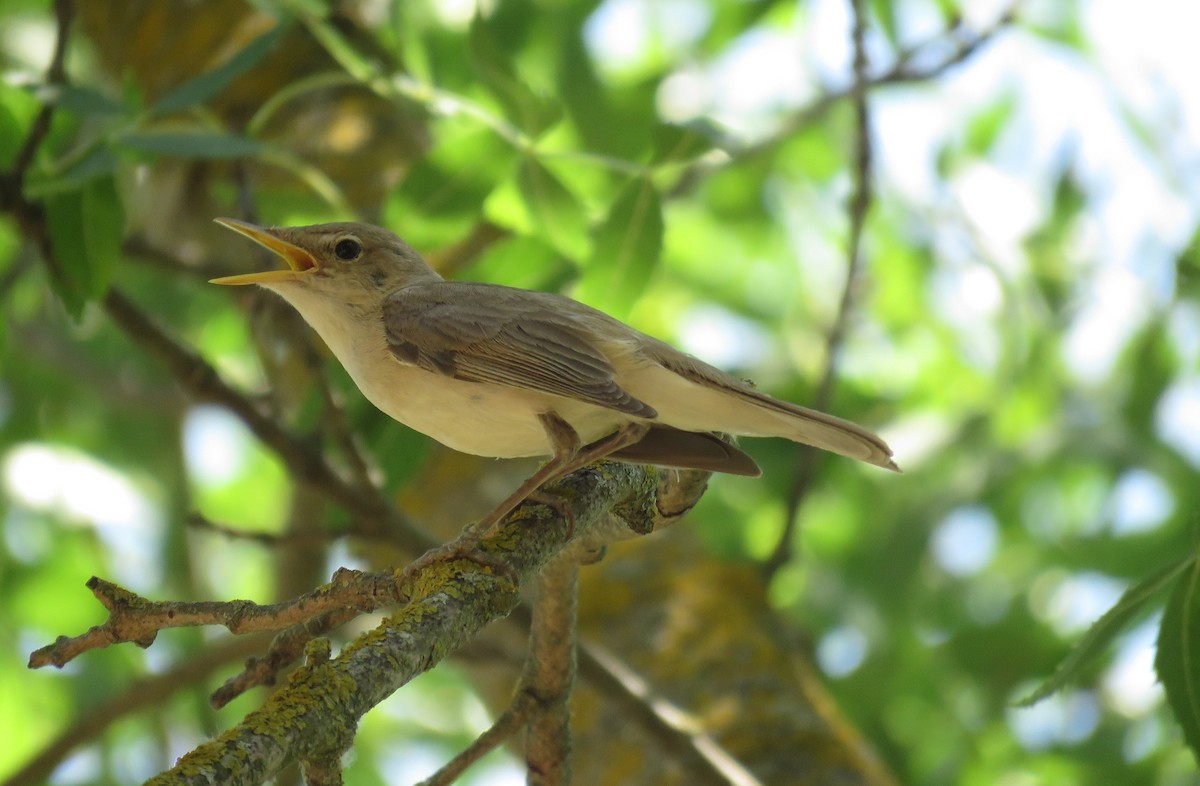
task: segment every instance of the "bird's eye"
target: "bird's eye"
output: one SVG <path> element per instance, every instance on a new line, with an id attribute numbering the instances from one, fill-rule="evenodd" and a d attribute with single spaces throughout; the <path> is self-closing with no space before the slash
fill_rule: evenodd
<path id="1" fill-rule="evenodd" d="M 345 238 L 337 242 L 334 250 L 337 257 L 348 262 L 358 258 L 362 252 L 361 244 L 355 239 Z"/>

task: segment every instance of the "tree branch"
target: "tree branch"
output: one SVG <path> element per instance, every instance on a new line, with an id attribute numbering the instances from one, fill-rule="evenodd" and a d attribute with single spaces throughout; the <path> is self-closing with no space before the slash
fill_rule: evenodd
<path id="1" fill-rule="evenodd" d="M 33 161 L 37 151 L 48 134 L 55 109 L 54 102 L 47 102 L 41 108 L 31 124 L 29 133 L 21 147 L 14 156 L 13 164 L 7 176 L 13 184 L 22 184 L 26 173 Z M 65 55 L 75 8 L 72 0 L 55 0 L 54 9 L 56 25 L 56 38 L 52 57 L 46 73 L 45 84 L 51 87 L 65 82 Z"/>
<path id="2" fill-rule="evenodd" d="M 818 120 L 841 101 L 848 99 L 859 101 L 872 90 L 882 86 L 920 82 L 937 78 L 968 59 L 1000 32 L 1014 22 L 1020 0 L 1014 0 L 992 25 L 974 32 L 965 28 L 960 20 L 940 34 L 920 43 L 901 50 L 890 68 L 880 74 L 872 75 L 867 71 L 859 73 L 856 65 L 854 80 L 846 88 L 829 90 L 804 107 L 797 110 L 769 137 L 757 143 L 732 152 L 731 157 L 724 165 L 751 157 L 775 148 Z M 938 60 L 924 67 L 913 67 L 914 63 L 929 49 L 951 44 L 951 51 Z M 858 25 L 857 16 L 853 24 Z"/>
<path id="3" fill-rule="evenodd" d="M 529 785 L 556 786 L 571 783 L 570 757 L 569 700 L 576 673 L 577 613 L 579 582 L 579 561 L 571 552 L 563 552 L 538 575 L 538 597 L 534 606 L 528 659 L 522 678 L 521 691 L 532 698 L 534 705 L 526 738 L 525 753 Z"/>
<path id="4" fill-rule="evenodd" d="M 856 122 L 853 189 L 848 205 L 849 219 L 846 276 L 835 318 L 826 335 L 824 367 L 811 406 L 819 410 L 827 410 L 835 388 L 842 347 L 854 308 L 856 291 L 862 265 L 862 244 L 867 215 L 872 201 L 872 146 L 867 85 L 869 81 L 869 65 L 865 41 L 867 21 L 863 0 L 850 0 L 853 21 L 852 30 L 854 83 L 857 89 L 852 90 Z M 811 487 L 824 454 L 814 448 L 802 447 L 798 452 L 793 478 L 786 500 L 784 525 L 774 550 L 762 568 L 768 579 L 791 559 L 799 510 Z"/>
<path id="5" fill-rule="evenodd" d="M 175 341 L 117 289 L 111 289 L 102 302 L 104 309 L 129 338 L 162 363 L 181 386 L 194 399 L 218 404 L 229 409 L 242 420 L 255 436 L 283 460 L 297 481 L 318 487 L 330 498 L 361 519 L 362 531 L 390 540 L 414 554 L 424 552 L 434 545 L 433 541 L 377 494 L 368 494 L 356 485 L 346 482 L 328 465 L 314 445 L 305 444 L 263 413 L 245 396 L 233 388 L 220 377 L 216 370 L 191 349 Z"/>
<path id="6" fill-rule="evenodd" d="M 161 706 L 174 694 L 200 682 L 228 664 L 249 656 L 263 645 L 263 639 L 257 635 L 214 642 L 195 656 L 167 671 L 147 676 L 130 683 L 118 694 L 89 710 L 47 744 L 36 756 L 3 782 L 3 786 L 33 786 L 46 783 L 52 772 L 78 746 L 99 737 L 120 719 L 147 708 Z"/>
<path id="7" fill-rule="evenodd" d="M 151 601 L 108 581 L 93 576 L 86 585 L 109 612 L 107 621 L 76 637 L 60 636 L 54 643 L 33 652 L 29 659 L 29 668 L 37 668 L 52 665 L 60 668 L 84 652 L 130 641 L 145 649 L 153 643 L 159 631 L 170 628 L 222 625 L 234 634 L 278 630 L 330 612 L 350 608 L 363 613 L 403 599 L 392 572 L 366 573 L 339 568 L 331 582 L 296 598 L 278 604 L 262 605 L 247 601 Z"/>
<path id="8" fill-rule="evenodd" d="M 150 784 L 204 784 L 219 782 L 235 786 L 261 783 L 292 759 L 307 760 L 327 749 L 328 742 L 352 733 L 362 715 L 418 674 L 430 668 L 477 633 L 485 624 L 508 613 L 519 603 L 518 586 L 480 568 L 462 570 L 470 561 L 439 562 L 413 579 L 414 600 L 342 650 L 337 659 L 296 669 L 287 685 L 240 724 L 183 757 L 172 770 L 151 780 Z M 573 538 L 584 542 L 624 528 L 609 522 L 608 510 L 643 511 L 650 520 L 630 523 L 635 529 L 654 528 L 657 474 L 646 467 L 608 462 L 578 470 L 550 487 L 551 492 L 569 499 L 574 515 L 573 527 L 547 505 L 534 504 L 521 506 L 480 546 L 490 554 L 504 561 L 522 584 L 528 581 Z"/>

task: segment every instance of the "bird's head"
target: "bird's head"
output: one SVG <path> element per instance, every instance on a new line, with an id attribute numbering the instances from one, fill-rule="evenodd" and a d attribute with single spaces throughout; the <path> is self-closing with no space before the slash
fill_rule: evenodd
<path id="1" fill-rule="evenodd" d="M 411 247 L 391 232 L 369 225 L 354 223 L 333 223 L 300 227 L 264 228 L 230 218 L 217 218 L 216 222 L 253 240 L 284 259 L 288 265 L 287 269 L 242 274 L 213 279 L 212 283 L 227 285 L 257 284 L 276 291 L 299 307 L 301 301 L 329 298 L 351 307 L 367 307 L 378 303 L 391 292 L 406 285 L 440 278 Z"/>

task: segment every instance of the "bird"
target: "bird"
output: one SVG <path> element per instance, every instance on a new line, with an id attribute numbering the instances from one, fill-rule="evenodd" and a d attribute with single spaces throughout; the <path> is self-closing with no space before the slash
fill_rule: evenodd
<path id="1" fill-rule="evenodd" d="M 473 528 L 472 543 L 550 480 L 603 458 L 675 468 L 758 477 L 762 470 L 749 455 L 720 436 L 781 437 L 897 472 L 890 447 L 874 433 L 850 421 L 774 398 L 750 384 L 567 296 L 494 284 L 444 279 L 396 234 L 376 226 L 345 222 L 270 229 L 228 217 L 215 222 L 252 240 L 285 260 L 287 268 L 215 278 L 214 285 L 257 285 L 273 291 L 296 309 L 335 355 L 364 396 L 385 414 L 459 452 L 494 458 L 549 457 L 547 462 Z"/>

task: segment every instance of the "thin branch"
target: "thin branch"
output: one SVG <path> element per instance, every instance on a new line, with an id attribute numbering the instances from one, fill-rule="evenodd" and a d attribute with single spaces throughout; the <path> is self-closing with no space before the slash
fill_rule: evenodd
<path id="1" fill-rule="evenodd" d="M 238 416 L 258 439 L 277 454 L 291 470 L 296 480 L 317 487 L 330 498 L 361 519 L 361 530 L 388 539 L 413 553 L 422 553 L 434 545 L 432 540 L 378 495 L 364 494 L 362 489 L 343 480 L 325 461 L 316 447 L 302 442 L 260 411 L 251 401 L 224 381 L 216 370 L 191 349 L 175 341 L 120 292 L 112 288 L 102 301 L 105 310 L 133 341 L 165 365 L 172 376 L 195 399 L 223 405 Z"/>
<path id="2" fill-rule="evenodd" d="M 38 149 L 49 132 L 55 107 L 54 102 L 46 102 L 39 111 L 32 124 L 24 142 L 14 157 L 13 164 L 7 177 L 14 183 L 18 184 L 22 183 Z M 45 83 L 48 87 L 65 82 L 65 56 L 74 14 L 74 3 L 70 0 L 55 0 L 54 11 L 56 23 L 56 39 L 51 61 L 46 72 Z"/>
<path id="3" fill-rule="evenodd" d="M 249 541 L 272 547 L 288 545 L 322 545 L 346 536 L 359 534 L 352 530 L 331 531 L 327 533 L 278 533 L 251 531 L 215 522 L 198 512 L 191 512 L 184 519 L 185 526 L 195 530 L 216 534 L 231 539 Z"/>
<path id="4" fill-rule="evenodd" d="M 229 639 L 211 644 L 192 658 L 165 672 L 147 676 L 130 683 L 118 694 L 89 710 L 42 748 L 36 756 L 3 782 L 3 786 L 33 786 L 46 783 L 54 769 L 80 745 L 98 738 L 115 723 L 127 716 L 150 707 L 161 707 L 169 697 L 202 681 L 218 670 L 257 651 L 264 644 L 261 635 Z"/>
<path id="5" fill-rule="evenodd" d="M 26 256 L 19 256 L 14 260 L 12 265 L 0 276 L 0 300 L 5 299 L 10 291 L 19 281 L 34 265 L 34 259 Z"/>
<path id="6" fill-rule="evenodd" d="M 324 416 L 321 420 L 323 430 L 328 438 L 336 445 L 348 465 L 354 482 L 366 492 L 377 496 L 381 493 L 382 473 L 365 452 L 347 418 L 340 398 L 334 389 L 324 362 L 311 336 L 310 340 L 304 341 L 300 351 L 321 397 Z"/>
<path id="7" fill-rule="evenodd" d="M 348 606 L 328 611 L 292 625 L 278 633 L 271 642 L 265 653 L 248 658 L 241 672 L 228 679 L 210 695 L 210 703 L 213 707 L 219 709 L 254 687 L 274 685 L 280 672 L 294 662 L 312 641 L 323 636 L 362 614 L 364 610 Z"/>
<path id="8" fill-rule="evenodd" d="M 535 706 L 535 702 L 531 695 L 519 689 L 511 704 L 496 720 L 491 727 L 431 776 L 419 782 L 416 786 L 448 786 L 456 781 L 463 772 L 511 738 L 525 725 Z"/>
<path id="9" fill-rule="evenodd" d="M 452 278 L 456 272 L 476 259 L 493 244 L 510 236 L 510 230 L 485 220 L 481 220 L 475 224 L 465 238 L 447 247 L 426 255 L 428 263 L 445 277 Z"/>
<path id="10" fill-rule="evenodd" d="M 23 191 L 25 176 L 48 132 L 56 105 L 48 102 L 39 110 L 21 147 L 17 152 L 11 170 L 0 174 L 0 210 L 12 213 L 25 235 L 36 243 L 51 274 L 65 289 L 71 286 L 61 266 L 54 260 L 51 239 L 47 228 L 43 209 L 26 198 Z M 57 26 L 55 49 L 46 76 L 46 85 L 56 85 L 65 82 L 64 59 L 75 7 L 70 0 L 56 0 L 54 7 Z"/>
<path id="11" fill-rule="evenodd" d="M 301 769 L 306 786 L 341 786 L 344 782 L 341 761 L 342 757 L 352 745 L 357 725 L 348 728 L 343 727 L 340 734 L 334 735 L 332 742 L 324 741 L 319 748 L 300 758 Z M 332 648 L 328 639 L 322 639 L 311 642 L 305 649 L 307 669 L 320 669 L 329 665 Z"/>
<path id="12" fill-rule="evenodd" d="M 693 786 L 762 786 L 757 778 L 707 734 L 699 730 L 701 724 L 673 705 L 664 697 L 655 694 L 634 672 L 605 650 L 593 644 L 583 643 L 578 651 L 580 675 L 604 698 L 618 703 L 626 715 L 653 736 L 656 743 L 686 771 L 686 782 Z"/>
<path id="13" fill-rule="evenodd" d="M 776 147 L 821 118 L 841 101 L 848 99 L 860 101 L 865 94 L 881 86 L 913 83 L 936 79 L 967 60 L 1015 21 L 1020 0 L 1014 0 L 992 25 L 974 32 L 967 30 L 958 22 L 948 29 L 925 41 L 901 50 L 890 68 L 877 75 L 856 72 L 853 82 L 845 88 L 829 90 L 788 117 L 772 135 L 752 145 L 733 151 L 723 165 L 749 158 Z M 951 51 L 938 60 L 923 67 L 913 67 L 913 62 L 919 60 L 926 51 L 938 46 L 943 46 L 949 41 L 952 46 Z"/>
<path id="14" fill-rule="evenodd" d="M 848 205 L 849 217 L 846 275 L 835 318 L 826 335 L 824 367 L 812 404 L 815 409 L 824 410 L 828 408 L 836 382 L 842 347 L 855 305 L 855 297 L 862 264 L 862 244 L 867 215 L 872 201 L 872 148 L 868 94 L 867 89 L 855 89 L 853 95 L 856 123 L 853 189 Z M 799 509 L 812 486 L 822 455 L 815 448 L 805 447 L 799 450 L 792 482 L 786 500 L 784 527 L 775 548 L 762 568 L 768 579 L 792 558 Z M 869 64 L 865 41 L 867 18 L 863 0 L 850 0 L 853 17 L 852 31 L 854 83 L 859 87 L 865 86 L 869 78 Z"/>
<path id="15" fill-rule="evenodd" d="M 231 273 L 217 264 L 206 260 L 187 260 L 152 245 L 144 236 L 134 235 L 123 240 L 121 246 L 122 253 L 128 260 L 139 263 L 147 267 L 158 269 L 197 281 L 207 281 L 213 278 Z"/>
<path id="16" fill-rule="evenodd" d="M 402 602 L 405 598 L 392 571 L 369 573 L 339 569 L 329 583 L 290 600 L 275 604 L 263 605 L 244 600 L 228 601 L 151 601 L 115 584 L 96 577 L 90 579 L 85 585 L 109 612 L 109 618 L 103 623 L 75 637 L 60 636 L 54 643 L 34 651 L 29 657 L 29 668 L 38 668 L 50 665 L 61 667 L 86 651 L 130 641 L 144 648 L 152 644 L 159 631 L 170 628 L 221 625 L 236 634 L 260 631 L 275 631 L 304 622 L 327 612 L 351 609 L 361 612 L 371 611 L 384 605 Z"/>

